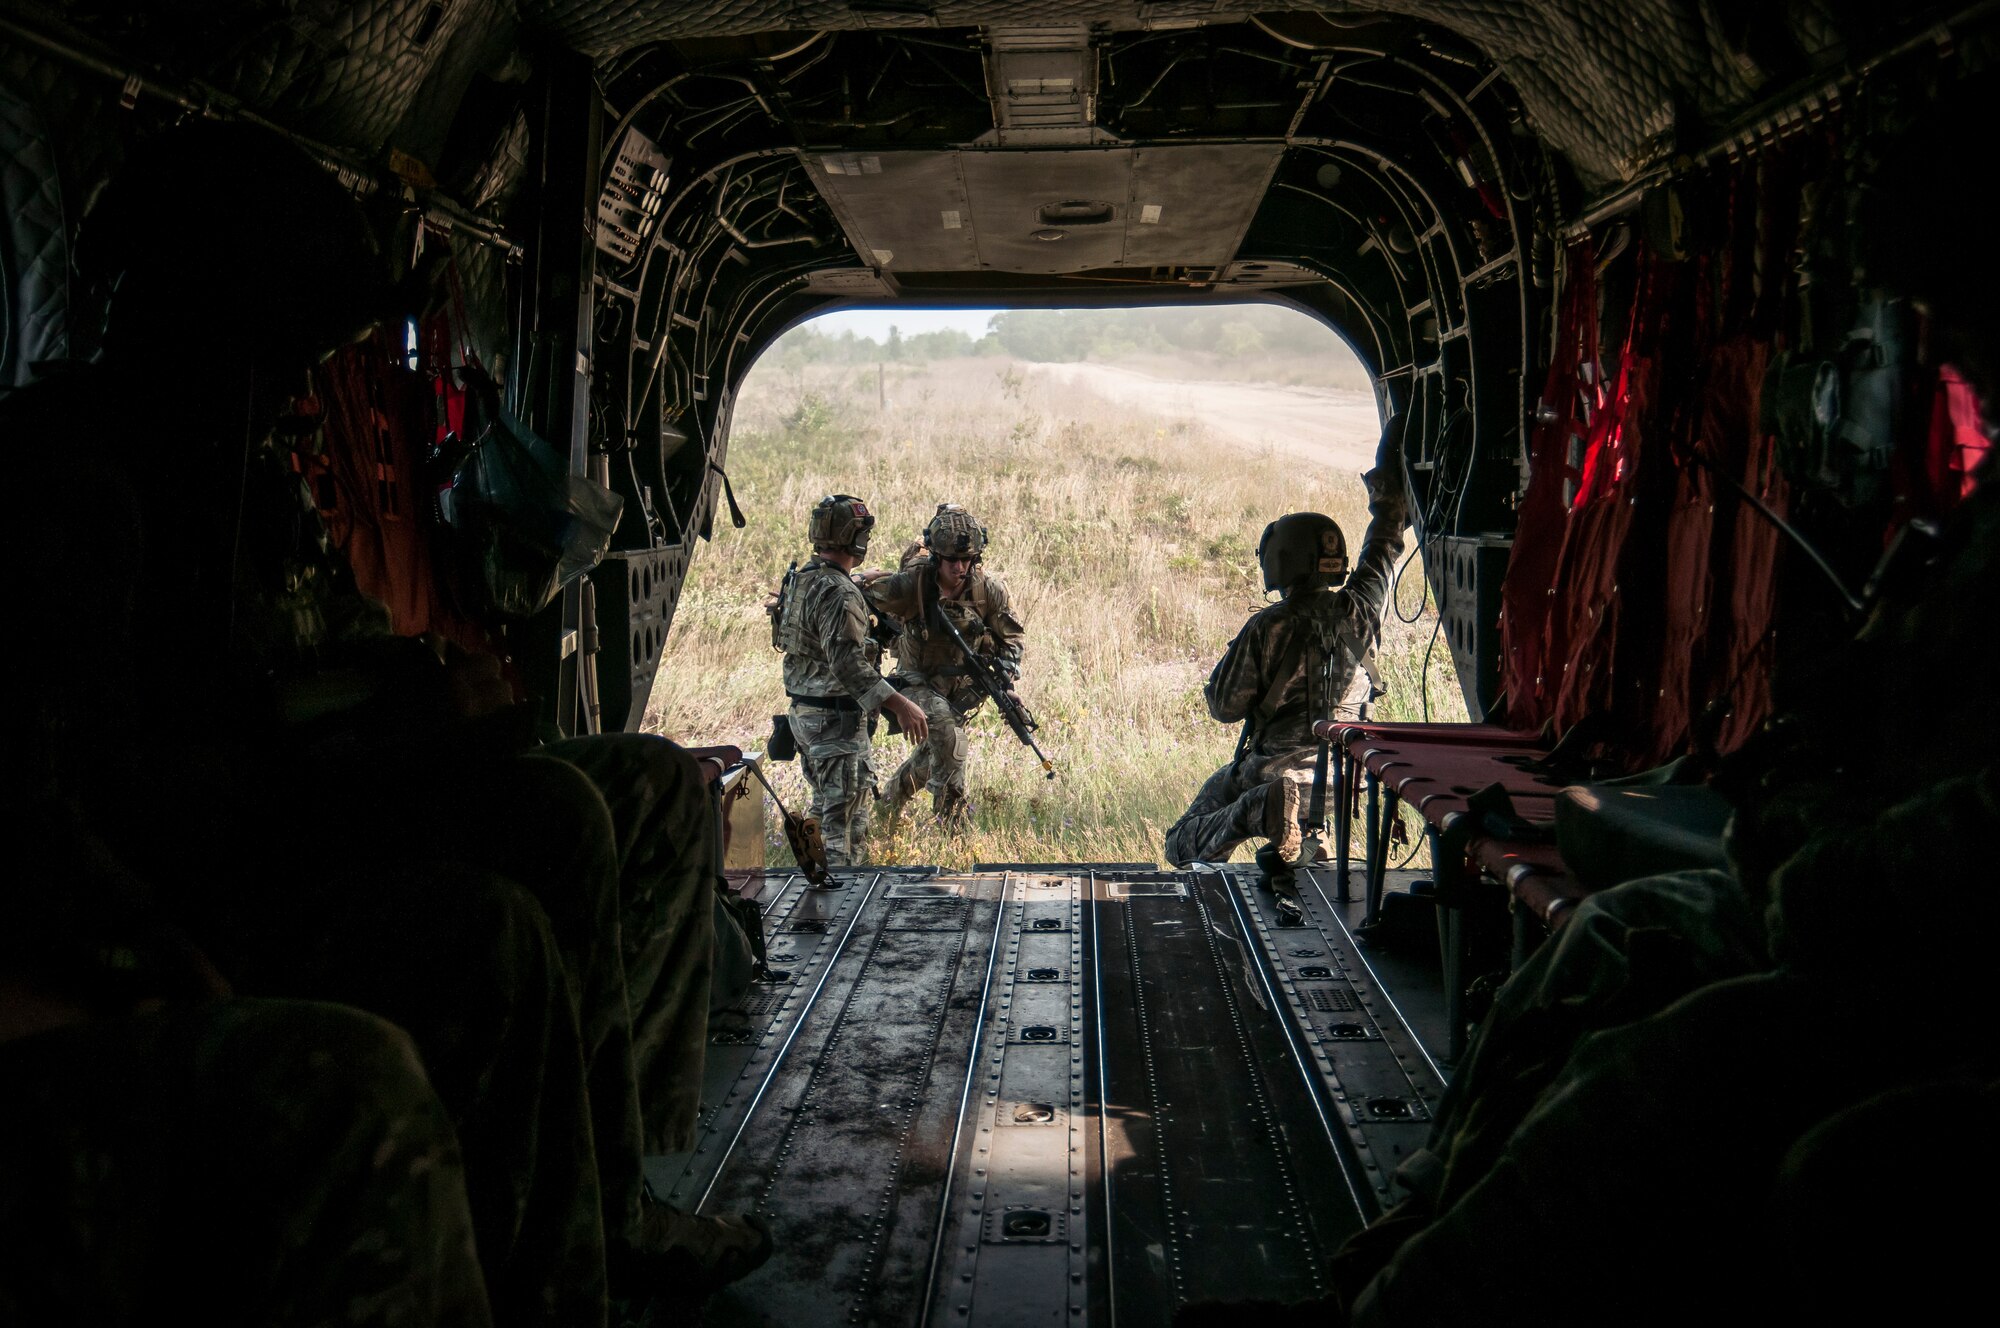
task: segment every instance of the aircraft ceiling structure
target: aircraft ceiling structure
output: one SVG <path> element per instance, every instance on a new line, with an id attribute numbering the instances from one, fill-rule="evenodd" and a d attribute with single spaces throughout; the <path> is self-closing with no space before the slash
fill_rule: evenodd
<path id="1" fill-rule="evenodd" d="M 1434 25 L 1470 43 L 1516 87 L 1551 147 L 1570 156 L 1583 176 L 1597 182 L 1630 177 L 1649 140 L 1671 126 L 1678 106 L 1705 117 L 1725 116 L 1750 101 L 1775 72 L 1761 63 L 1761 44 L 1782 36 L 1811 54 L 1839 48 L 1844 28 L 1880 6 L 1818 0 L 1787 6 L 1748 3 L 1723 7 L 1700 0 L 1631 0 L 1612 6 L 1588 0 L 1369 0 L 1365 3 L 1267 3 L 1251 7 L 1210 0 L 941 0 L 937 3 L 851 3 L 847 0 L 722 0 L 691 4 L 648 4 L 631 0 L 522 0 L 522 18 L 584 51 L 607 57 L 652 40 L 739 35 L 763 31 L 1101 24 L 1114 29 L 1165 31 L 1194 24 L 1238 21 L 1250 14 L 1310 13 L 1363 39 L 1384 18 L 1406 18 Z"/>
<path id="2" fill-rule="evenodd" d="M 1315 40 L 1343 32 L 1363 42 L 1379 36 L 1385 20 L 1412 19 L 1458 37 L 1516 89 L 1543 139 L 1593 185 L 1630 177 L 1645 165 L 1649 144 L 1682 117 L 1716 121 L 1750 104 L 1762 90 L 1816 62 L 1840 59 L 1856 41 L 1906 15 L 1908 10 L 1851 0 L 1715 5 L 1706 0 L 1630 0 L 1612 7 L 1590 0 L 1371 0 L 1366 4 L 1277 0 L 1247 8 L 1211 0 L 745 0 L 326 0 L 304 5 L 266 0 L 221 0 L 194 7 L 155 0 L 45 6 L 10 3 L 9 8 L 58 13 L 113 42 L 123 40 L 307 135 L 361 150 L 378 149 L 453 105 L 474 77 L 523 75 L 537 52 L 561 44 L 608 63 L 655 42 L 782 32 L 931 30 L 979 26 L 1097 25 L 1108 30 L 1166 32 L 1199 24 L 1240 22 L 1251 15 L 1288 16 Z"/>

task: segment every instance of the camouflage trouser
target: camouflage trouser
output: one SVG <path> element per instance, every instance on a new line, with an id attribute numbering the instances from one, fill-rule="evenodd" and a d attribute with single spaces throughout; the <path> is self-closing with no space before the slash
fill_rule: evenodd
<path id="1" fill-rule="evenodd" d="M 719 811 L 695 761 L 684 749 L 658 736 L 622 734 L 573 739 L 553 745 L 552 753 L 588 774 L 607 804 L 614 826 L 625 989 L 629 997 L 631 1052 L 643 1126 L 643 1149 L 651 1155 L 692 1148 L 706 1048 L 709 996 L 716 946 L 713 896 L 721 871 Z M 605 1002 L 615 1021 L 615 1001 Z"/>
<path id="2" fill-rule="evenodd" d="M 605 1225 L 589 1080 L 572 980 L 549 912 L 523 887 L 482 869 L 431 860 L 362 870 L 353 864 L 318 883 L 292 883 L 251 926 L 256 947 L 226 970 L 244 992 L 340 1001 L 388 1019 L 408 1030 L 460 1140 L 477 1247 L 498 1324 L 511 1326 L 602 1325 L 606 1320 Z"/>
<path id="3" fill-rule="evenodd" d="M 1312 761 L 1316 753 L 1309 749 L 1304 755 L 1284 754 L 1267 761 L 1234 762 L 1216 771 L 1204 783 L 1187 810 L 1169 827 L 1164 839 L 1164 854 L 1171 865 L 1182 866 L 1195 862 L 1224 862 L 1246 840 L 1265 836 L 1265 816 L 1270 784 L 1281 778 L 1300 784 L 1301 804 L 1313 778 Z"/>
<path id="4" fill-rule="evenodd" d="M 887 796 L 898 809 L 919 790 L 928 788 L 936 815 L 943 817 L 957 815 L 965 809 L 967 793 L 965 768 L 969 748 L 964 724 L 984 698 L 968 684 L 912 679 L 900 675 L 894 680 L 902 693 L 924 711 L 929 727 L 928 738 L 907 756 L 891 777 Z"/>
<path id="5" fill-rule="evenodd" d="M 855 866 L 867 863 L 869 818 L 876 793 L 872 760 L 872 740 L 865 714 L 794 703 L 788 712 L 803 774 L 812 790 L 811 814 L 818 819 L 831 866 Z"/>
<path id="6" fill-rule="evenodd" d="M 593 1324 L 605 1321 L 605 1245 L 639 1233 L 643 1154 L 687 1147 L 698 1107 L 713 949 L 714 809 L 692 757 L 660 737 L 610 734 L 556 743 L 548 754 L 477 763 L 379 783 L 349 813 L 371 829 L 365 858 L 326 863 L 322 882 L 273 899 L 238 967 L 246 989 L 347 1001 L 390 1018 L 411 1031 L 464 1143 L 474 1221 L 498 1319 L 504 1324 Z M 424 809 L 423 819 L 382 815 L 383 798 Z"/>
<path id="7" fill-rule="evenodd" d="M 1480 1183 L 1588 1036 L 1652 1017 L 1700 987 L 1757 971 L 1769 965 L 1762 914 L 1730 874 L 1719 871 L 1687 871 L 1637 880 L 1594 894 L 1504 983 L 1442 1102 L 1426 1144 L 1400 1167 L 1397 1177 L 1414 1192 L 1410 1199 L 1348 1242 L 1333 1264 L 1334 1277 L 1350 1298 L 1435 1214 Z"/>
<path id="8" fill-rule="evenodd" d="M 123 1324 L 172 1320 L 191 1312 L 204 1324 L 396 1325 L 400 1328 L 482 1328 L 492 1322 L 475 1250 L 457 1141 L 404 1033 L 354 1009 L 304 1002 L 233 999 L 62 1028 L 0 1044 L 0 1238 L 7 1273 L 0 1277 L 0 1322 L 11 1324 Z"/>
<path id="9" fill-rule="evenodd" d="M 1645 878 L 1597 892 L 1578 905 L 1569 919 L 1502 986 L 1437 1113 L 1426 1151 L 1455 1175 L 1454 1188 L 1471 1182 L 1536 1100 L 1574 1046 L 1590 1033 L 1650 1016 L 1701 986 L 1768 968 L 1764 919 L 1730 872 L 1692 870 Z"/>

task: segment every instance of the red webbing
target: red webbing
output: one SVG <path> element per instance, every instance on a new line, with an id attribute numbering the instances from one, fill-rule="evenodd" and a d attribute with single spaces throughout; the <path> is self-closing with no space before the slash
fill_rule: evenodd
<path id="1" fill-rule="evenodd" d="M 1733 492 L 1718 493 L 1719 510 L 1729 514 L 1718 526 L 1713 561 L 1718 571 L 1719 602 L 1711 617 L 1708 647 L 1711 660 L 1707 687 L 1691 700 L 1698 709 L 1719 698 L 1724 712 L 1712 737 L 1718 753 L 1730 753 L 1741 747 L 1761 725 L 1769 710 L 1769 683 L 1781 533 L 1768 519 Z M 1769 340 L 1749 334 L 1723 343 L 1713 352 L 1710 390 L 1705 394 L 1699 442 L 1709 456 L 1770 509 L 1782 516 L 1790 506 L 1789 487 L 1778 466 L 1776 438 L 1761 425 L 1761 388 L 1773 354 Z"/>
<path id="2" fill-rule="evenodd" d="M 1681 262 L 1640 251 L 1628 321 L 1612 381 L 1595 383 L 1598 282 L 1588 249 L 1572 250 L 1560 299 L 1555 353 L 1529 444 L 1530 473 L 1502 598 L 1502 665 L 1509 723 L 1525 731 L 1550 724 L 1559 738 L 1587 721 L 1594 751 L 1637 768 L 1669 760 L 1707 739 L 1724 753 L 1741 746 L 1767 714 L 1780 534 L 1735 492 L 1737 483 L 1782 515 L 1790 497 L 1761 418 L 1761 388 L 1783 328 L 1797 320 L 1789 268 L 1801 221 L 1797 177 L 1815 167 L 1819 146 L 1808 142 L 1790 156 L 1686 199 L 1690 230 L 1704 237 Z M 1985 441 L 1972 414 L 1946 385 L 1931 416 L 1935 442 L 1910 487 L 1919 504 L 1959 492 Z"/>
<path id="3" fill-rule="evenodd" d="M 1729 270 L 1728 258 L 1704 253 L 1687 260 L 1686 299 L 1658 315 L 1667 324 L 1657 356 L 1659 379 L 1654 475 L 1641 500 L 1660 509 L 1640 539 L 1659 548 L 1659 556 L 1636 568 L 1627 559 L 1627 589 L 1658 601 L 1658 613 L 1634 617 L 1619 642 L 1622 678 L 1639 694 L 1620 698 L 1636 722 L 1628 725 L 1636 765 L 1662 765 L 1686 749 L 1699 694 L 1707 682 L 1708 638 L 1712 622 L 1717 482 L 1710 472 L 1696 463 L 1710 393 L 1715 301 L 1721 272 Z"/>
<path id="4" fill-rule="evenodd" d="M 1534 860 L 1519 852 L 1524 847 L 1507 841 L 1474 840 L 1469 847 L 1473 857 L 1483 869 L 1496 874 L 1517 901 L 1552 929 L 1562 926 L 1573 909 L 1557 905 L 1571 905 L 1593 893 L 1566 870 L 1557 854 L 1553 866 Z M 1527 846 L 1534 849 L 1554 850 L 1548 846 Z M 1504 868 L 1506 874 L 1500 875 L 1495 868 Z"/>
<path id="5" fill-rule="evenodd" d="M 1928 422 L 1921 448 L 1900 448 L 1891 460 L 1897 503 L 1891 530 L 1911 518 L 1943 519 L 1973 489 L 1973 474 L 1991 446 L 1981 423 L 1977 395 L 1954 366 L 1940 366 L 1926 403 Z"/>
<path id="6" fill-rule="evenodd" d="M 351 563 L 359 589 L 389 606 L 394 631 L 410 636 L 433 630 L 435 597 L 427 516 L 429 495 L 422 490 L 422 436 L 410 423 L 424 411 L 420 382 L 412 374 L 395 372 L 386 336 L 378 331 L 362 342 L 341 350 L 320 369 L 321 393 L 326 403 L 325 453 L 306 468 L 309 478 L 318 470 L 332 478 L 332 485 L 315 484 L 331 539 Z"/>
<path id="7" fill-rule="evenodd" d="M 434 558 L 431 490 L 424 469 L 434 405 L 427 380 L 401 365 L 399 349 L 379 332 L 331 357 L 318 373 L 320 393 L 326 403 L 324 453 L 304 463 L 331 539 L 352 566 L 358 589 L 389 606 L 393 631 L 408 636 L 434 632 L 471 651 L 488 649 L 487 632 L 459 611 L 442 586 Z"/>
<path id="8" fill-rule="evenodd" d="M 1530 478 L 1520 509 L 1516 535 L 1502 589 L 1502 671 L 1508 721 L 1519 728 L 1538 729 L 1552 716 L 1560 676 L 1549 665 L 1558 653 L 1550 637 L 1554 585 L 1568 519 L 1568 487 L 1580 474 L 1568 464 L 1571 439 L 1584 439 L 1603 401 L 1599 347 L 1595 252 L 1587 240 L 1567 251 L 1557 342 L 1529 444 Z"/>
<path id="9" fill-rule="evenodd" d="M 1359 751 L 1359 745 L 1371 742 L 1406 743 L 1425 743 L 1438 742 L 1464 746 L 1500 746 L 1525 750 L 1537 749 L 1541 746 L 1538 734 L 1496 725 L 1460 723 L 1347 722 L 1339 725 L 1341 742 L 1351 750 Z"/>
<path id="10" fill-rule="evenodd" d="M 1442 828 L 1447 816 L 1467 809 L 1469 796 L 1496 782 L 1505 789 L 1523 820 L 1542 822 L 1553 820 L 1553 799 L 1564 782 L 1525 769 L 1523 763 L 1538 760 L 1547 753 L 1537 747 L 1456 747 L 1439 743 L 1385 744 L 1361 743 L 1354 749 L 1366 768 L 1433 827 Z"/>
<path id="11" fill-rule="evenodd" d="M 1512 885 L 1520 878 L 1529 874 L 1568 877 L 1568 869 L 1558 847 L 1552 843 L 1526 843 L 1476 834 L 1467 841 L 1467 856 L 1500 882 Z"/>
<path id="12" fill-rule="evenodd" d="M 1619 578 L 1639 505 L 1641 472 L 1655 397 L 1655 363 L 1663 287 L 1669 279 L 1665 266 L 1642 256 L 1640 281 L 1614 387 L 1590 426 L 1577 496 L 1569 515 L 1555 581 L 1558 591 L 1551 605 L 1550 660 L 1560 660 L 1553 718 L 1560 734 L 1587 717 L 1627 719 L 1634 690 L 1616 675 L 1618 637 L 1626 601 Z M 1636 585 L 1640 617 L 1658 614 L 1658 603 L 1645 603 L 1645 590 Z"/>

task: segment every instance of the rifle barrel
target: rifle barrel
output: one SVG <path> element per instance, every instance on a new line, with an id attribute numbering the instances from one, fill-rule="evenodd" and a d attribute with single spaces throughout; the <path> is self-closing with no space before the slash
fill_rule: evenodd
<path id="1" fill-rule="evenodd" d="M 1041 750 L 1032 735 L 1035 725 L 1023 705 L 1008 702 L 1007 694 L 994 680 L 985 661 L 977 655 L 945 611 L 941 601 L 936 604 L 937 614 L 965 659 L 968 670 L 995 704 L 1001 716 L 1017 736 L 1038 758 L 1047 778 L 1052 780 L 1057 776 L 1052 762 Z"/>

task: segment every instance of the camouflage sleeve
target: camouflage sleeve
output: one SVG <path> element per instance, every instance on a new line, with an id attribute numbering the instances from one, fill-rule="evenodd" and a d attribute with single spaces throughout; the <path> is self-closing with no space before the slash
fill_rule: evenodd
<path id="1" fill-rule="evenodd" d="M 851 583 L 829 577 L 825 582 L 829 589 L 815 611 L 813 626 L 818 635 L 824 659 L 844 689 L 849 692 L 864 710 L 878 710 L 895 691 L 870 661 L 867 600 Z"/>
<path id="2" fill-rule="evenodd" d="M 1371 520 L 1345 586 L 1350 602 L 1347 627 L 1359 640 L 1372 640 L 1379 628 L 1395 566 L 1404 546 L 1403 531 L 1408 524 L 1408 496 L 1401 479 L 1399 457 L 1390 457 L 1362 477 L 1369 491 Z"/>
<path id="3" fill-rule="evenodd" d="M 869 602 L 879 609 L 899 619 L 907 619 L 916 615 L 918 608 L 918 595 L 921 567 L 912 567 L 897 572 L 871 577 L 863 588 Z"/>
<path id="4" fill-rule="evenodd" d="M 1259 614 L 1248 621 L 1232 641 L 1205 684 L 1204 693 L 1211 715 L 1222 723 L 1240 722 L 1248 716 L 1269 686 L 1270 680 L 1264 676 L 1266 648 L 1265 615 Z"/>
<path id="5" fill-rule="evenodd" d="M 989 611 L 984 625 L 994 644 L 994 657 L 1009 678 L 1018 679 L 1023 651 L 1024 625 L 1012 610 L 1011 598 L 1003 581 L 996 576 L 985 575 L 989 596 Z"/>

